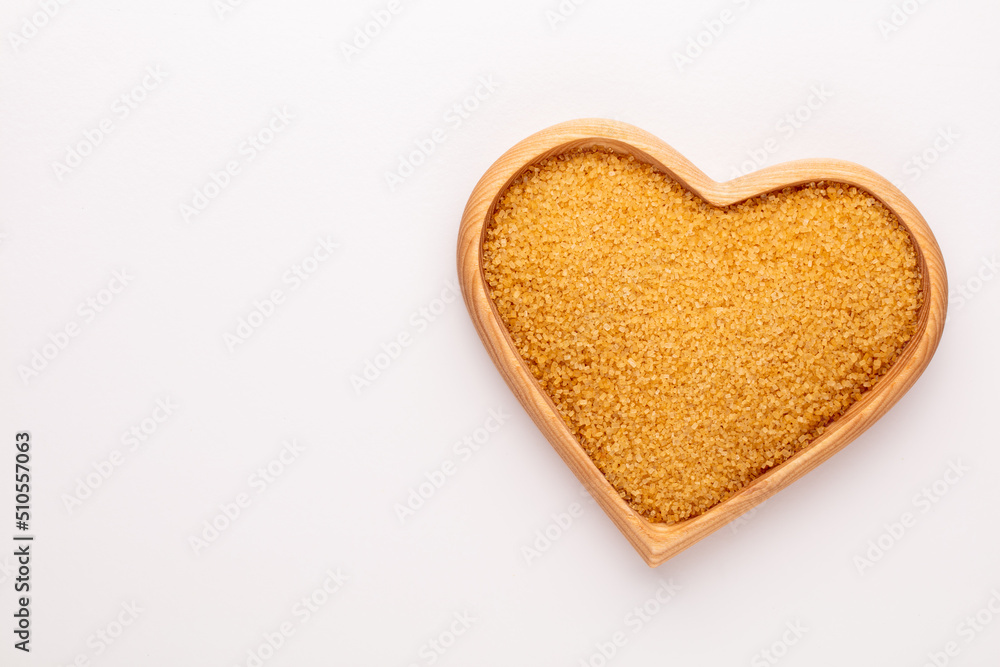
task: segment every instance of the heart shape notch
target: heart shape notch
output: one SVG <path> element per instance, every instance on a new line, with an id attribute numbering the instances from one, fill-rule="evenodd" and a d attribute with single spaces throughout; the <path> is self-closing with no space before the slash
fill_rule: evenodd
<path id="1" fill-rule="evenodd" d="M 927 365 L 940 339 L 946 312 L 947 283 L 943 259 L 932 232 L 913 204 L 890 182 L 864 167 L 838 160 L 804 160 L 773 166 L 726 183 L 716 183 L 663 141 L 633 126 L 609 120 L 587 119 L 566 122 L 540 131 L 512 147 L 489 168 L 473 191 L 464 212 L 458 240 L 458 273 L 465 303 L 487 351 L 514 394 L 567 465 L 648 564 L 654 567 L 772 496 L 836 453 L 884 415 L 917 379 Z M 517 348 L 492 297 L 484 268 L 484 249 L 488 229 L 504 193 L 524 173 L 550 157 L 593 148 L 629 157 L 663 174 L 712 207 L 728 207 L 768 193 L 819 182 L 851 185 L 877 200 L 894 215 L 909 236 L 919 273 L 921 299 L 913 333 L 887 371 L 814 438 L 785 460 L 763 472 L 730 496 L 693 516 L 671 523 L 655 523 L 638 512 L 616 489 L 584 448 Z"/>

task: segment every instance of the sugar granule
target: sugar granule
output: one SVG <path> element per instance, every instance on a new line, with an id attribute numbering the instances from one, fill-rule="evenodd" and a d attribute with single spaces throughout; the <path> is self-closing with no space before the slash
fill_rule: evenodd
<path id="1" fill-rule="evenodd" d="M 491 296 L 519 352 L 591 459 L 625 500 L 650 521 L 671 523 L 698 515 L 746 486 L 751 480 L 800 451 L 885 374 L 915 332 L 922 299 L 920 270 L 909 234 L 888 208 L 867 192 L 843 183 L 822 182 L 787 188 L 723 208 L 711 206 L 662 172 L 629 156 L 593 148 L 555 156 L 530 167 L 503 192 L 484 236 L 483 267 Z"/>

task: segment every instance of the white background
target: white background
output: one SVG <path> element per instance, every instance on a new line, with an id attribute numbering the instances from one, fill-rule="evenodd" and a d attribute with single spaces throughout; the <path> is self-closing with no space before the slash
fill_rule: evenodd
<path id="1" fill-rule="evenodd" d="M 556 23 L 557 2 L 405 1 L 386 26 L 349 60 L 341 49 L 386 3 L 250 0 L 220 17 L 212 1 L 70 1 L 46 19 L 36 0 L 7 0 L 0 16 L 0 296 L 2 435 L 0 665 L 255 665 L 297 665 L 765 665 L 923 665 L 955 641 L 947 665 L 995 665 L 1000 651 L 1000 618 L 986 606 L 1000 586 L 1000 451 L 996 429 L 1000 284 L 992 267 L 1000 245 L 997 211 L 1000 5 L 984 0 L 909 2 L 894 15 L 893 2 L 585 2 Z M 953 292 L 942 346 L 924 375 L 892 411 L 851 446 L 739 523 L 723 529 L 654 570 L 645 566 L 540 435 L 490 364 L 460 300 L 434 304 L 455 278 L 455 237 L 465 201 L 479 177 L 504 150 L 531 133 L 565 119 L 615 117 L 656 133 L 719 181 L 770 145 L 765 164 L 811 156 L 858 161 L 900 183 L 930 223 L 944 251 Z M 26 429 L 33 439 L 32 653 L 13 650 L 13 438 Z M 186 221 L 179 208 L 234 159 L 241 169 L 203 211 Z M 392 192 L 384 176 L 439 127 L 446 139 Z M 349 379 L 403 332 L 412 342 L 359 394 Z M 285 300 L 232 352 L 224 337 L 276 288 Z M 450 459 L 455 473 L 403 522 L 395 506 Z M 296 290 L 282 278 L 327 236 L 341 246 Z M 293 439 L 304 449 L 260 494 L 249 478 Z M 510 415 L 478 452 L 464 461 L 453 445 L 483 425 L 491 409 Z M 114 127 L 71 173 L 57 175 L 55 166 L 106 118 Z M 239 148 L 283 107 L 294 117 L 252 161 Z M 294 607 L 338 570 L 349 579 L 305 623 Z M 121 439 L 166 398 L 178 406 L 133 452 Z M 190 543 L 241 492 L 252 502 L 203 549 Z M 575 502 L 583 513 L 529 561 L 525 549 Z M 459 124 L 445 120 L 449 109 L 475 94 L 481 76 L 498 86 Z M 142 84 L 148 66 L 165 74 L 124 119 L 115 101 Z M 276 652 L 260 645 L 285 622 L 294 630 Z M 116 624 L 124 603 L 142 610 L 122 633 Z M 664 580 L 679 588 L 669 603 L 650 602 Z M 101 292 L 123 268 L 131 278 L 119 294 Z M 80 329 L 60 350 L 47 345 L 74 322 Z M 449 635 L 456 613 L 475 618 L 460 636 Z M 105 480 L 94 473 L 118 450 L 120 463 Z M 699 38 L 705 46 L 686 64 L 676 57 Z M 625 641 L 608 660 L 599 653 L 618 632 Z M 51 356 L 37 374 L 25 373 L 35 352 Z M 85 300 L 113 298 L 90 320 Z M 781 120 L 797 111 L 807 119 L 790 133 Z M 814 87 L 828 91 L 828 100 L 804 108 Z M 889 528 L 908 512 L 914 517 L 901 536 Z M 937 482 L 934 504 L 918 498 Z M 635 606 L 655 610 L 638 624 Z"/>

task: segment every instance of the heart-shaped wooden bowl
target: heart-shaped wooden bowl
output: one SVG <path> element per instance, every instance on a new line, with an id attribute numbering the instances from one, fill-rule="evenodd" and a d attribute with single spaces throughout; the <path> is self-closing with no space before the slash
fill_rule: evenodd
<path id="1" fill-rule="evenodd" d="M 797 161 L 774 166 L 725 183 L 714 182 L 665 142 L 635 127 L 610 120 L 586 119 L 557 124 L 525 139 L 503 154 L 486 172 L 472 192 L 463 215 L 458 242 L 458 273 L 465 302 L 485 347 L 506 382 L 557 452 L 649 565 L 656 566 L 775 494 L 843 448 L 881 417 L 909 389 L 927 365 L 940 339 L 946 314 L 947 282 L 943 260 L 934 236 L 913 204 L 886 179 L 863 167 L 843 161 L 823 159 Z M 726 206 L 765 193 L 819 180 L 851 184 L 873 195 L 895 214 L 911 235 L 922 277 L 923 299 L 915 333 L 886 374 L 806 447 L 781 464 L 760 475 L 740 491 L 697 516 L 672 524 L 653 523 L 636 512 L 615 490 L 581 446 L 519 354 L 491 298 L 483 269 L 483 246 L 487 227 L 502 192 L 529 167 L 555 154 L 596 146 L 632 156 L 663 172 L 714 206 Z"/>

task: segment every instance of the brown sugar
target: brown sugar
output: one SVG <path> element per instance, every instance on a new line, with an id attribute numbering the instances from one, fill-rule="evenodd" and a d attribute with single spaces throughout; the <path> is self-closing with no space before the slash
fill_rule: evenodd
<path id="1" fill-rule="evenodd" d="M 580 443 L 611 484 L 634 509 L 654 522 L 674 522 L 698 515 L 807 446 L 886 372 L 915 332 L 922 297 L 920 272 L 909 234 L 890 210 L 866 191 L 842 183 L 818 182 L 773 192 L 724 208 L 710 205 L 665 174 L 632 157 L 594 148 L 551 157 L 529 168 L 502 193 L 484 239 L 483 268 L 493 301 L 519 352 Z"/>

